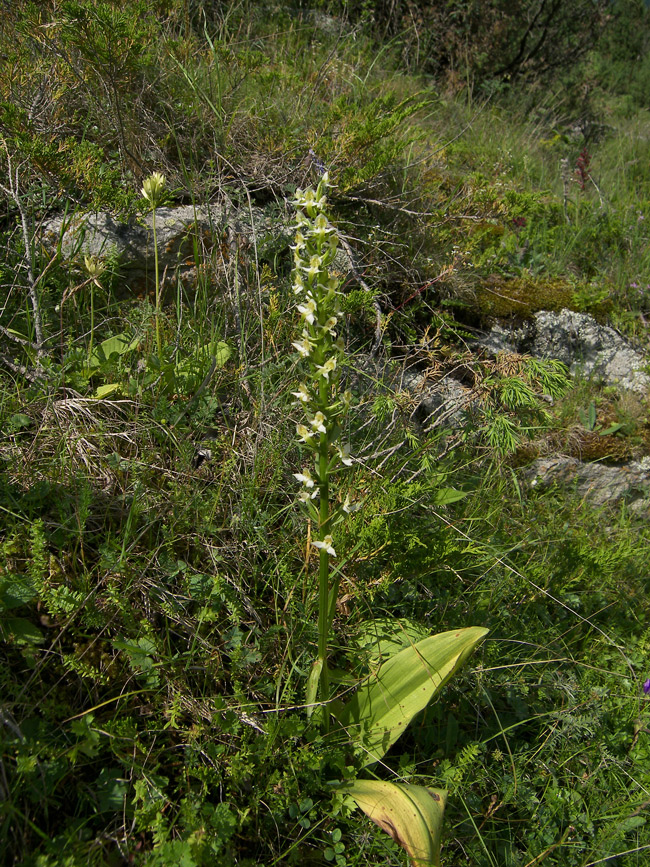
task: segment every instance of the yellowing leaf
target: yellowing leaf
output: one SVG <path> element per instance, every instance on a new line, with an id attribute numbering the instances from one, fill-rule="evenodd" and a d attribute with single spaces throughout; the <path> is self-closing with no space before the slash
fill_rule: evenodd
<path id="1" fill-rule="evenodd" d="M 414 867 L 438 867 L 443 814 L 446 800 L 446 792 L 442 790 L 375 780 L 357 780 L 342 786 L 341 791 L 346 792 L 367 815 L 374 822 L 406 850 Z"/>
<path id="2" fill-rule="evenodd" d="M 110 383 L 97 387 L 95 391 L 93 396 L 98 399 L 102 399 L 108 397 L 121 389 L 121 385 L 118 383 Z"/>
<path id="3" fill-rule="evenodd" d="M 476 646 L 487 635 L 487 628 L 469 627 L 438 634 L 424 639 L 399 652 L 383 663 L 377 672 L 361 684 L 353 698 L 336 714 L 339 721 L 346 729 L 351 740 L 361 746 L 365 753 L 364 767 L 379 761 L 404 731 L 414 716 L 427 705 L 431 699 L 463 664 Z"/>

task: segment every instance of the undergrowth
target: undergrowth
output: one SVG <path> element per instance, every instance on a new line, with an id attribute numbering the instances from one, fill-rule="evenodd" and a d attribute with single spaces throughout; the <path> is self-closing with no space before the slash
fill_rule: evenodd
<path id="1" fill-rule="evenodd" d="M 579 118 L 560 83 L 519 97 L 515 82 L 473 90 L 405 68 L 398 38 L 377 49 L 376 31 L 346 20 L 243 3 L 212 9 L 207 3 L 131 2 L 14 3 L 0 22 L 0 278 L 5 292 L 0 318 L 0 842 L 4 863 L 42 866 L 135 865 L 405 864 L 398 843 L 373 831 L 330 783 L 354 778 L 354 758 L 308 724 L 304 692 L 318 642 L 316 563 L 295 504 L 295 475 L 303 466 L 295 438 L 300 361 L 291 350 L 296 312 L 290 277 L 290 200 L 326 168 L 333 180 L 332 215 L 344 252 L 336 260 L 348 361 L 341 383 L 355 395 L 343 432 L 353 458 L 347 487 L 363 507 L 342 524 L 336 540 L 339 588 L 330 661 L 344 695 L 385 656 L 427 635 L 471 624 L 491 630 L 469 665 L 414 722 L 377 776 L 449 790 L 441 861 L 453 867 L 640 865 L 648 860 L 648 704 L 641 686 L 648 676 L 647 525 L 625 504 L 597 510 L 565 489 L 527 487 L 521 465 L 552 451 L 615 464 L 649 454 L 646 401 L 570 378 L 564 366 L 510 354 L 491 359 L 474 352 L 470 341 L 497 318 L 519 321 L 541 310 L 570 308 L 608 319 L 643 344 L 649 304 L 647 114 L 603 84 L 593 88 Z M 154 171 L 164 173 L 170 204 L 223 204 L 228 216 L 205 232 L 188 232 L 181 256 L 193 279 L 150 271 L 138 286 L 123 261 L 41 242 L 41 226 L 52 214 L 109 211 L 116 220 L 147 221 L 140 189 Z M 461 397 L 453 414 L 421 401 L 430 383 L 452 383 Z M 238 241 L 238 221 L 256 222 L 260 233 Z M 592 55 L 581 70 L 603 69 L 605 55 Z M 536 101 L 525 120 L 518 101 Z"/>

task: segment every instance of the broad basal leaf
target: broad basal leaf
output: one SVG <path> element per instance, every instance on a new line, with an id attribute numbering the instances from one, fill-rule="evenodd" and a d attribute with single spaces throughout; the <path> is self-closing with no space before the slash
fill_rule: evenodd
<path id="1" fill-rule="evenodd" d="M 306 695 L 306 709 L 308 718 L 310 718 L 313 712 L 317 696 L 319 684 L 324 662 L 323 658 L 317 658 L 312 665 L 307 684 Z"/>
<path id="2" fill-rule="evenodd" d="M 477 645 L 487 635 L 487 628 L 469 627 L 438 634 L 424 639 L 401 651 L 386 661 L 378 671 L 361 684 L 354 696 L 337 715 L 352 741 L 358 744 L 365 752 L 364 767 L 381 759 L 390 747 L 400 736 L 415 715 L 426 706 L 431 699 L 462 665 Z"/>
<path id="3" fill-rule="evenodd" d="M 121 356 L 128 352 L 132 351 L 138 347 L 140 342 L 140 338 L 134 338 L 130 335 L 126 333 L 120 333 L 104 340 L 97 346 L 93 349 L 88 360 L 88 366 L 91 370 L 99 368 L 102 364 L 110 360 L 112 356 Z"/>
<path id="4" fill-rule="evenodd" d="M 446 797 L 446 791 L 418 786 L 374 780 L 357 780 L 343 786 L 341 790 L 348 794 L 373 822 L 385 831 L 406 850 L 414 867 L 438 867 L 441 831 Z"/>

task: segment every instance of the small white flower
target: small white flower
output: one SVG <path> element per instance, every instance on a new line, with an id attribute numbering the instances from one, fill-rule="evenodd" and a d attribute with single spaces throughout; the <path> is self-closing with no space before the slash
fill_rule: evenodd
<path id="1" fill-rule="evenodd" d="M 331 356 L 323 365 L 316 365 L 316 369 L 319 376 L 323 376 L 329 382 L 329 374 L 333 372 L 336 367 L 337 360 L 335 356 Z"/>
<path id="2" fill-rule="evenodd" d="M 311 236 L 320 242 L 324 241 L 336 230 L 329 224 L 327 219 L 324 214 L 320 213 L 314 222 L 313 227 L 310 232 Z"/>
<path id="3" fill-rule="evenodd" d="M 295 235 L 295 245 L 290 245 L 290 249 L 296 251 L 301 251 L 305 248 L 306 244 L 306 240 L 302 232 L 303 231 L 298 230 Z"/>
<path id="4" fill-rule="evenodd" d="M 307 503 L 311 500 L 317 497 L 319 492 L 315 489 L 311 494 L 307 491 L 301 491 L 298 497 L 299 501 L 304 502 L 302 503 Z"/>
<path id="5" fill-rule="evenodd" d="M 299 272 L 295 272 L 293 280 L 293 292 L 297 295 L 301 294 L 305 292 L 305 287 L 304 282 L 302 276 Z M 299 265 L 301 260 L 298 260 L 298 267 Z"/>
<path id="6" fill-rule="evenodd" d="M 351 466 L 353 462 L 350 456 L 349 446 L 345 445 L 341 446 L 342 445 L 335 444 L 335 448 L 341 462 L 346 466 Z"/>
<path id="7" fill-rule="evenodd" d="M 293 342 L 292 345 L 300 354 L 303 357 L 309 357 L 312 350 L 312 346 L 311 342 L 308 337 L 304 336 L 301 342 Z"/>
<path id="8" fill-rule="evenodd" d="M 152 175 L 145 179 L 141 190 L 141 194 L 150 204 L 154 208 L 160 204 L 164 195 L 164 189 L 166 181 L 165 176 L 158 172 L 153 172 Z"/>
<path id="9" fill-rule="evenodd" d="M 328 319 L 322 327 L 324 332 L 329 332 L 330 336 L 335 336 L 335 331 L 333 330 L 336 326 L 338 321 L 336 316 L 332 316 L 328 318 Z"/>
<path id="10" fill-rule="evenodd" d="M 311 475 L 311 473 L 306 468 L 303 473 L 293 473 L 294 476 L 299 482 L 304 483 L 307 488 L 314 488 L 315 481 Z"/>
<path id="11" fill-rule="evenodd" d="M 329 555 L 336 558 L 336 553 L 333 547 L 333 541 L 332 536 L 327 534 L 322 541 L 312 541 L 312 545 L 317 548 L 326 550 Z"/>
<path id="12" fill-rule="evenodd" d="M 298 305 L 298 311 L 303 318 L 310 324 L 313 324 L 315 320 L 315 316 L 317 309 L 316 303 L 312 296 L 305 304 Z"/>
<path id="13" fill-rule="evenodd" d="M 321 411 L 318 411 L 310 421 L 311 426 L 315 432 L 325 433 L 327 432 L 324 423 L 326 419 L 324 415 Z"/>
<path id="14" fill-rule="evenodd" d="M 313 439 L 313 434 L 304 424 L 299 424 L 295 427 L 300 441 L 307 444 L 311 444 Z"/>
<path id="15" fill-rule="evenodd" d="M 357 511 L 361 508 L 361 504 L 355 501 L 351 501 L 348 493 L 343 504 L 342 508 L 347 514 L 351 514 Z"/>
<path id="16" fill-rule="evenodd" d="M 309 266 L 301 265 L 302 269 L 310 280 L 316 277 L 319 273 L 323 265 L 322 256 L 314 255 L 310 259 Z"/>
<path id="17" fill-rule="evenodd" d="M 314 211 L 322 211 L 326 205 L 326 197 L 322 194 L 318 199 L 315 191 L 311 187 L 304 191 L 300 189 L 296 190 L 296 195 L 294 202 L 297 208 L 304 208 L 308 214 Z"/>
<path id="18" fill-rule="evenodd" d="M 292 395 L 296 397 L 299 401 L 303 403 L 307 403 L 311 400 L 312 396 L 307 388 L 304 384 L 300 384 L 298 392 L 292 392 Z"/>

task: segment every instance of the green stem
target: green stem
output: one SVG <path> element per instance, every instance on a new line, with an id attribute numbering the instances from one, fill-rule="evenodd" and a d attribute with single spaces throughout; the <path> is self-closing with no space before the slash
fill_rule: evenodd
<path id="1" fill-rule="evenodd" d="M 326 549 L 321 548 L 319 554 L 319 617 L 318 630 L 319 636 L 318 657 L 322 664 L 320 679 L 320 697 L 322 702 L 327 703 L 330 697 L 330 689 L 328 663 L 327 659 L 330 627 L 329 606 L 329 555 Z M 318 535 L 321 540 L 327 535 L 329 528 L 329 433 L 321 433 L 319 447 L 319 502 L 320 506 Z M 326 381 L 321 377 L 319 392 L 319 403 L 322 410 L 327 406 L 328 398 L 328 389 Z M 328 713 L 326 709 L 324 717 L 324 729 L 328 728 Z"/>
<path id="2" fill-rule="evenodd" d="M 160 329 L 160 296 L 159 273 L 159 263 L 157 239 L 156 224 L 156 208 L 154 207 L 152 212 L 153 218 L 154 260 L 155 258 L 155 315 L 157 351 L 158 357 L 162 360 L 162 348 Z"/>
<path id="3" fill-rule="evenodd" d="M 94 283 L 91 281 L 90 288 L 90 337 L 88 353 L 88 366 L 89 368 L 93 349 L 94 329 Z"/>

